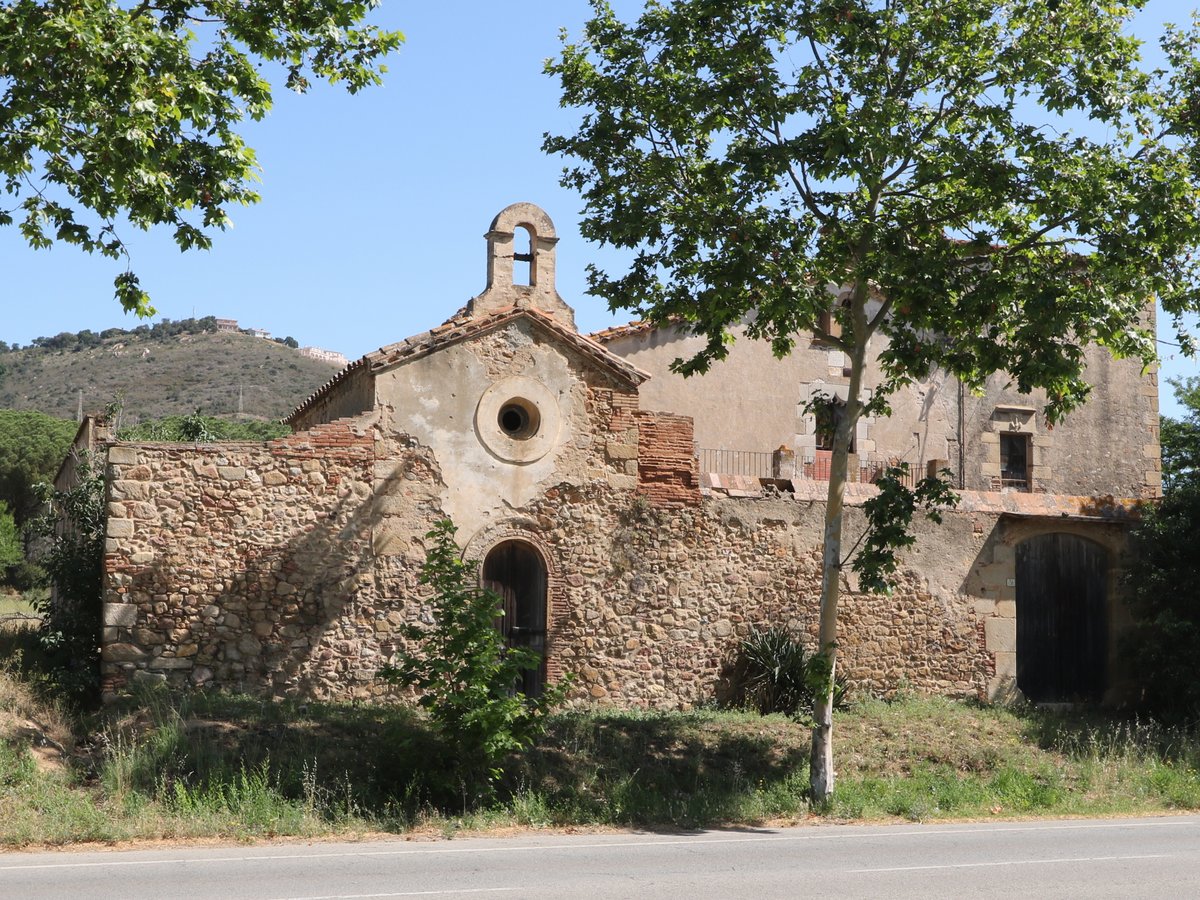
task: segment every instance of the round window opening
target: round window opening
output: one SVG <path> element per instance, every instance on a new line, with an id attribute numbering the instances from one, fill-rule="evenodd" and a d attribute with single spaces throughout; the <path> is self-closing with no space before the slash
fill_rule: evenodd
<path id="1" fill-rule="evenodd" d="M 514 399 L 502 405 L 498 414 L 497 421 L 500 428 L 507 436 L 513 439 L 522 440 L 533 437 L 538 431 L 540 424 L 540 416 L 536 406 L 524 399 Z"/>

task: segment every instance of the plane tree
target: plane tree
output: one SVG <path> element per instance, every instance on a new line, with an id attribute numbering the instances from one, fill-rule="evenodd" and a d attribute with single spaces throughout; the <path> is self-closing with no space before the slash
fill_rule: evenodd
<path id="1" fill-rule="evenodd" d="M 592 0 L 592 18 L 545 68 L 561 83 L 562 104 L 579 112 L 578 130 L 545 138 L 544 150 L 566 157 L 563 184 L 582 193 L 584 237 L 626 250 L 624 271 L 589 270 L 590 292 L 655 322 L 673 322 L 707 339 L 701 352 L 674 365 L 683 374 L 700 373 L 728 353 L 731 327 L 738 323 L 784 356 L 801 333 L 814 333 L 849 357 L 849 395 L 837 412 L 825 523 L 818 654 L 825 684 L 815 705 L 810 777 L 812 800 L 827 802 L 834 788 L 831 682 L 835 674 L 844 492 L 851 435 L 863 413 L 885 414 L 891 392 L 938 369 L 977 389 L 999 371 L 1024 391 L 1044 390 L 1047 418 L 1055 421 L 1086 400 L 1084 346 L 1098 343 L 1118 355 L 1155 359 L 1145 311 L 1152 297 L 1176 320 L 1197 306 L 1195 249 L 1200 232 L 1196 131 L 1200 75 L 1195 31 L 1168 29 L 1163 40 L 1166 64 L 1148 71 L 1126 26 L 1145 0 L 651 0 L 636 21 L 624 22 L 604 0 Z M 886 550 L 904 531 L 886 528 L 863 568 L 870 588 L 886 582 Z M 910 513 L 919 496 L 886 504 L 877 518 Z M 882 383 L 867 391 L 863 378 L 869 363 L 880 366 Z M 925 483 L 924 500 L 946 499 L 936 485 Z"/>
<path id="2" fill-rule="evenodd" d="M 14 225 L 32 248 L 47 248 L 57 241 L 119 260 L 129 258 L 121 226 L 168 228 L 181 250 L 211 247 L 213 233 L 229 225 L 229 208 L 256 202 L 257 158 L 237 131 L 245 118 L 259 120 L 271 109 L 272 89 L 261 68 L 278 69 L 289 89 L 305 91 L 314 77 L 342 84 L 352 93 L 379 81 L 385 56 L 400 45 L 402 35 L 363 23 L 379 0 L 145 0 L 123 4 L 109 0 L 0 0 L 0 225 Z M 114 280 L 116 297 L 126 310 L 149 316 L 154 310 L 135 273 L 126 268 Z"/>

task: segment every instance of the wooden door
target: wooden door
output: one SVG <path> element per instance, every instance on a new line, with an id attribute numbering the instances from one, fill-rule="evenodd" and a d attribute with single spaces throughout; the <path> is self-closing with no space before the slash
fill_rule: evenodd
<path id="1" fill-rule="evenodd" d="M 526 696 L 537 697 L 542 693 L 545 679 L 545 659 L 547 575 L 545 566 L 539 554 L 529 545 L 520 541 L 507 541 L 492 549 L 486 558 L 483 569 L 483 584 L 501 596 L 503 603 L 503 615 L 497 623 L 508 646 L 525 648 L 536 652 L 542 661 L 539 667 L 523 672 L 517 689 Z"/>
<path id="2" fill-rule="evenodd" d="M 1026 540 L 1016 547 L 1017 683 L 1026 698 L 1035 702 L 1099 701 L 1106 687 L 1108 646 L 1106 573 L 1108 557 L 1103 547 L 1087 539 L 1068 533 L 1051 533 Z"/>

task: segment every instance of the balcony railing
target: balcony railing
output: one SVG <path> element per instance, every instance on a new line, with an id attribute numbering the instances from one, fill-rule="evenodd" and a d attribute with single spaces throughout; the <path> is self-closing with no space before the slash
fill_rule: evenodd
<path id="1" fill-rule="evenodd" d="M 755 477 L 759 478 L 792 477 L 792 475 L 777 476 L 774 461 L 777 454 L 770 452 L 698 448 L 697 453 L 700 471 L 719 474 Z"/>
<path id="2" fill-rule="evenodd" d="M 770 479 L 829 481 L 832 461 L 828 453 L 818 453 L 805 457 L 782 448 L 773 452 L 704 448 L 696 448 L 699 471 L 714 474 Z M 848 482 L 874 483 L 888 467 L 890 461 L 870 458 L 863 460 L 852 453 L 848 467 Z M 911 488 L 919 476 L 915 467 L 910 467 L 904 481 Z"/>

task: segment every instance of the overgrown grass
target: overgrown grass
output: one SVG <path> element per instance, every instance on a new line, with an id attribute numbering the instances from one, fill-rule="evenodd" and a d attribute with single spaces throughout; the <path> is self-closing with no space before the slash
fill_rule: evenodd
<path id="1" fill-rule="evenodd" d="M 10 622 L 26 621 L 34 618 L 36 614 L 32 602 L 34 591 L 25 594 L 5 588 L 0 588 L 0 628 Z"/>
<path id="2" fill-rule="evenodd" d="M 176 697 L 150 690 L 120 707 L 72 719 L 39 696 L 37 687 L 11 663 L 0 677 L 0 844 L 11 846 L 152 838 L 306 836 L 424 829 L 444 833 L 496 827 L 630 826 L 671 829 L 786 822 L 813 818 L 806 799 L 808 729 L 784 716 L 707 710 L 682 713 L 597 710 L 563 712 L 553 717 L 546 738 L 512 765 L 496 801 L 478 809 L 447 779 L 449 754 L 418 713 L 408 708 L 263 700 L 215 693 Z M 839 716 L 836 735 L 839 782 L 832 807 L 820 815 L 833 820 L 929 819 L 1150 813 L 1200 807 L 1200 734 L 1094 714 L 1000 709 L 936 699 L 911 698 L 893 703 L 858 701 Z"/>

